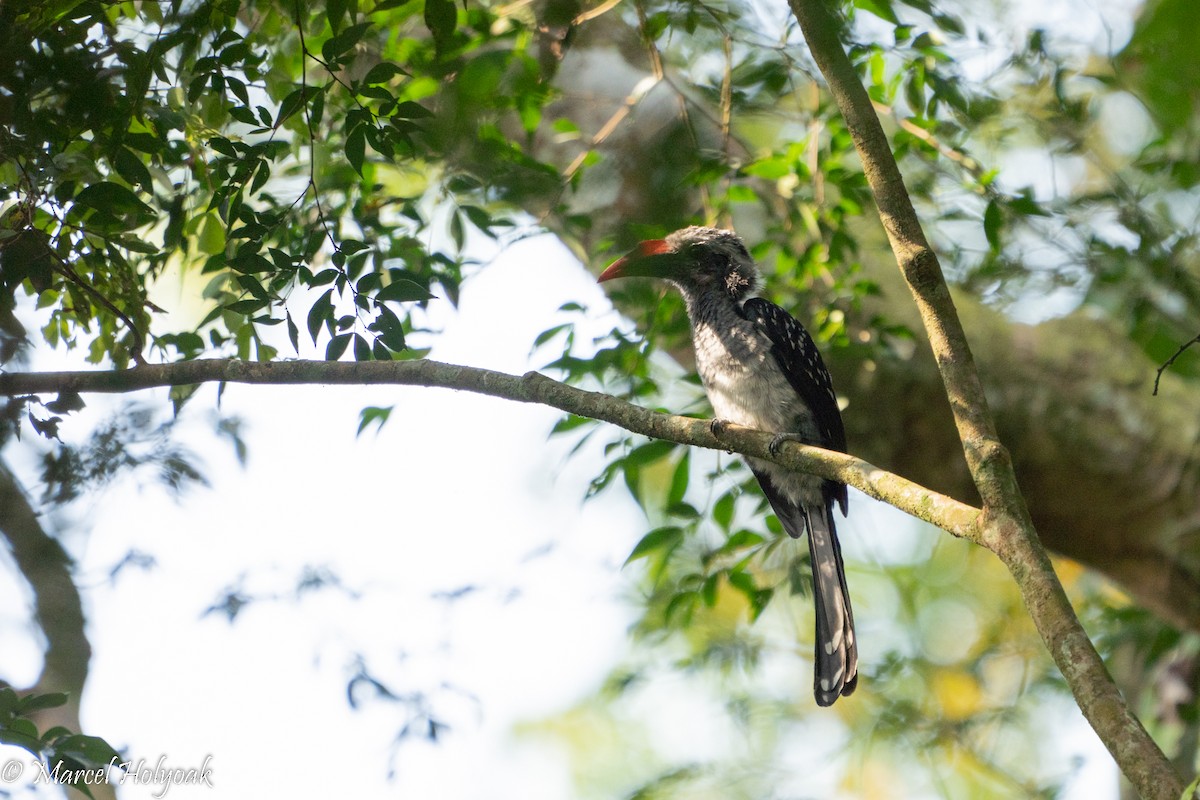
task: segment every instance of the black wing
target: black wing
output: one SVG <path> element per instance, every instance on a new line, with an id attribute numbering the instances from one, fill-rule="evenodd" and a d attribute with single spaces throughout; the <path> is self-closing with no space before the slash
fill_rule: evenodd
<path id="1" fill-rule="evenodd" d="M 813 340 L 804 327 L 782 308 L 761 298 L 751 298 L 742 305 L 747 318 L 753 322 L 765 333 L 772 344 L 771 351 L 778 365 L 793 388 L 811 410 L 822 441 L 813 443 L 829 449 L 846 452 L 845 430 L 830 375 Z M 845 515 L 847 503 L 847 491 L 844 483 L 828 482 L 827 489 L 838 502 Z"/>

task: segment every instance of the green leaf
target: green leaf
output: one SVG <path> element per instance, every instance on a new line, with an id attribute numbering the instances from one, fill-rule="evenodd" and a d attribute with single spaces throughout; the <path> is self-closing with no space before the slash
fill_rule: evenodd
<path id="1" fill-rule="evenodd" d="M 360 436 L 369 425 L 374 424 L 378 426 L 377 431 L 382 428 L 389 418 L 394 406 L 386 407 L 369 407 L 363 408 L 360 412 L 360 420 L 356 436 Z"/>
<path id="2" fill-rule="evenodd" d="M 812 590 L 811 573 L 804 569 L 805 561 L 798 557 L 789 562 L 787 574 L 790 594 L 800 596 L 809 596 Z"/>
<path id="3" fill-rule="evenodd" d="M 460 208 L 470 222 L 476 227 L 491 237 L 496 238 L 491 229 L 498 223 L 484 210 L 474 205 L 462 205 Z"/>
<path id="4" fill-rule="evenodd" d="M 26 723 L 30 729 L 34 727 L 27 720 L 17 719 L 7 726 L 0 725 L 0 743 L 18 746 L 35 755 L 41 755 L 43 744 L 36 734 L 36 727 L 31 734 L 23 725 L 18 730 L 18 723 Z"/>
<path id="5" fill-rule="evenodd" d="M 451 237 L 455 244 L 457 251 L 461 252 L 465 244 L 465 232 L 462 215 L 457 210 L 450 215 L 449 226 L 449 232 Z"/>
<path id="6" fill-rule="evenodd" d="M 207 212 L 200 223 L 197 242 L 201 252 L 212 255 L 225 252 L 226 243 L 225 226 L 215 213 Z"/>
<path id="7" fill-rule="evenodd" d="M 257 117 L 251 108 L 244 106 L 236 106 L 229 109 L 230 116 L 235 120 L 244 124 L 257 128 L 260 124 L 261 120 Z"/>
<path id="8" fill-rule="evenodd" d="M 326 0 L 326 15 L 332 32 L 337 33 L 348 6 L 350 0 Z"/>
<path id="9" fill-rule="evenodd" d="M 752 162 L 740 170 L 741 174 L 749 176 L 762 178 L 768 180 L 777 180 L 791 173 L 792 169 L 790 160 L 780 155 L 775 155 Z"/>
<path id="10" fill-rule="evenodd" d="M 83 734 L 71 734 L 54 742 L 54 753 L 61 757 L 72 757 L 83 766 L 87 768 L 97 768 L 105 766 L 115 760 L 120 761 L 120 754 L 102 738 Z"/>
<path id="11" fill-rule="evenodd" d="M 712 514 L 714 521 L 723 529 L 727 531 L 730 529 L 732 521 L 736 499 L 732 492 L 727 492 L 714 504 Z"/>
<path id="12" fill-rule="evenodd" d="M 457 21 L 457 10 L 452 0 L 426 0 L 424 11 L 424 20 L 435 40 L 435 48 L 440 56 L 452 39 Z"/>
<path id="13" fill-rule="evenodd" d="M 364 126 L 360 125 L 353 130 L 347 137 L 345 145 L 345 152 L 347 160 L 357 173 L 362 177 L 362 169 L 365 156 L 366 139 Z"/>
<path id="14" fill-rule="evenodd" d="M 353 337 L 352 333 L 343 333 L 333 337 L 327 346 L 325 356 L 326 361 L 337 361 L 346 351 Z"/>
<path id="15" fill-rule="evenodd" d="M 772 598 L 774 593 L 774 589 L 768 587 L 757 590 L 751 594 L 747 595 L 751 609 L 750 618 L 752 622 L 757 620 Z"/>
<path id="16" fill-rule="evenodd" d="M 40 710 L 59 707 L 66 704 L 70 698 L 67 693 L 56 692 L 44 694 L 30 695 L 21 698 L 17 704 L 16 713 L 22 716 L 27 716 L 33 712 Z"/>
<path id="17" fill-rule="evenodd" d="M 946 14 L 934 13 L 933 18 L 938 27 L 947 32 L 959 36 L 965 35 L 966 30 L 964 24 L 957 16 Z"/>
<path id="18" fill-rule="evenodd" d="M 133 191 L 119 184 L 108 181 L 101 181 L 88 186 L 77 194 L 74 199 L 75 204 L 89 207 L 111 213 L 124 214 L 138 212 L 148 212 L 152 210 L 142 202 Z"/>
<path id="19" fill-rule="evenodd" d="M 305 105 L 303 104 L 317 91 L 309 87 L 301 87 L 288 94 L 282 102 L 272 127 L 278 128 Z M 257 124 L 256 121 L 249 124 Z"/>
<path id="20" fill-rule="evenodd" d="M 652 41 L 658 39 L 667 28 L 670 21 L 670 16 L 668 12 L 664 11 L 659 11 L 647 16 L 644 27 L 644 34 L 647 40 Z"/>
<path id="21" fill-rule="evenodd" d="M 671 485 L 669 489 L 667 503 L 668 507 L 675 506 L 681 503 L 686 493 L 690 476 L 690 450 L 685 450 L 683 455 L 677 464 L 672 476 Z"/>
<path id="22" fill-rule="evenodd" d="M 82 398 L 77 392 L 69 391 L 60 392 L 56 399 L 45 404 L 46 409 L 57 414 L 61 413 L 64 414 L 83 409 L 85 404 Z M 23 699 L 28 700 L 35 695 L 30 695 Z M 49 697 L 58 695 L 42 695 L 39 697 Z M 65 698 L 62 702 L 66 702 Z"/>
<path id="23" fill-rule="evenodd" d="M 676 443 L 665 440 L 653 440 L 648 443 L 632 449 L 625 457 L 622 462 L 627 466 L 641 467 L 660 460 L 666 457 L 678 446 Z"/>
<path id="24" fill-rule="evenodd" d="M 899 25 L 900 21 L 891 6 L 890 0 L 854 0 L 853 5 L 858 8 L 865 10 L 886 21 L 895 25 Z"/>
<path id="25" fill-rule="evenodd" d="M 221 154 L 230 158 L 236 158 L 238 154 L 234 144 L 228 139 L 224 137 L 216 136 L 208 140 L 208 146 L 212 149 Z"/>
<path id="26" fill-rule="evenodd" d="M 766 541 L 763 536 L 752 531 L 743 529 L 729 536 L 723 545 L 716 552 L 720 554 L 728 554 L 744 548 L 760 544 Z"/>
<path id="27" fill-rule="evenodd" d="M 255 298 L 266 301 L 270 299 L 270 295 L 257 279 L 251 275 L 245 274 L 236 275 L 236 281 L 241 287 Z"/>
<path id="28" fill-rule="evenodd" d="M 223 307 L 228 310 L 238 314 L 248 315 L 254 313 L 267 305 L 267 301 L 250 298 L 230 303 Z"/>
<path id="29" fill-rule="evenodd" d="M 315 346 L 321 326 L 332 320 L 333 307 L 332 296 L 334 289 L 329 289 L 316 301 L 310 309 L 307 318 L 307 328 Z"/>
<path id="30" fill-rule="evenodd" d="M 733 570 L 728 573 L 728 580 L 730 585 L 749 596 L 758 590 L 753 575 L 742 570 Z"/>
<path id="31" fill-rule="evenodd" d="M 386 347 L 398 353 L 406 350 L 406 344 L 402 321 L 386 306 L 378 303 L 376 319 L 368 326 L 368 330 L 375 332 Z"/>
<path id="32" fill-rule="evenodd" d="M 699 511 L 693 505 L 683 502 L 669 503 L 665 508 L 666 514 L 671 517 L 693 520 L 699 520 L 702 516 Z"/>
<path id="33" fill-rule="evenodd" d="M 338 269 L 332 268 L 328 268 L 316 274 L 308 283 L 308 285 L 314 287 L 323 285 L 327 285 L 334 282 L 341 273 Z M 335 252 L 335 256 L 339 255 Z"/>
<path id="34" fill-rule="evenodd" d="M 1050 216 L 1050 214 L 1035 200 L 1030 195 L 1026 194 L 1010 198 L 1006 204 L 1012 211 L 1019 214 L 1037 216 Z"/>
<path id="35" fill-rule="evenodd" d="M 646 557 L 653 553 L 661 551 L 665 554 L 669 554 L 683 541 L 684 533 L 683 529 L 675 526 L 669 526 L 653 530 L 643 536 L 631 552 L 623 566 L 628 564 L 638 559 Z"/>
<path id="36" fill-rule="evenodd" d="M 356 361 L 363 362 L 372 360 L 372 353 L 370 343 L 360 334 L 354 333 L 354 357 Z"/>
<path id="37" fill-rule="evenodd" d="M 430 300 L 434 297 L 427 287 L 408 279 L 393 279 L 390 283 L 379 290 L 375 296 L 376 300 L 384 302 L 409 302 Z"/>
<path id="38" fill-rule="evenodd" d="M 700 599 L 699 592 L 688 590 L 677 594 L 671 598 L 664 611 L 664 621 L 669 625 L 679 616 L 679 623 L 684 626 L 689 623 L 695 608 Z"/>
<path id="39" fill-rule="evenodd" d="M 16 713 L 20 700 L 18 696 L 14 690 L 6 685 L 0 688 L 0 722 L 2 722 Z"/>
<path id="40" fill-rule="evenodd" d="M 596 421 L 589 418 L 571 414 L 567 414 L 554 425 L 551 431 L 551 435 L 567 432 Z"/>
<path id="41" fill-rule="evenodd" d="M 142 159 L 126 147 L 117 147 L 114 159 L 114 166 L 118 174 L 128 182 L 139 187 L 148 194 L 153 192 L 153 182 L 149 171 Z"/>
<path id="42" fill-rule="evenodd" d="M 322 47 L 322 55 L 326 62 L 333 62 L 339 56 L 353 48 L 362 39 L 364 34 L 373 27 L 373 23 L 359 23 L 345 29 L 325 42 Z"/>
<path id="43" fill-rule="evenodd" d="M 385 61 L 377 64 L 371 68 L 363 79 L 363 83 L 367 85 L 373 85 L 386 83 L 393 79 L 396 75 L 401 74 L 408 75 L 409 73 L 394 62 Z"/>
<path id="44" fill-rule="evenodd" d="M 533 345 L 534 349 L 540 347 L 563 331 L 573 328 L 573 323 L 566 323 L 554 326 L 549 329 L 542 332 L 536 337 Z"/>
<path id="45" fill-rule="evenodd" d="M 983 220 L 984 230 L 987 240 L 993 252 L 999 252 L 1001 245 L 1000 234 L 1003 222 L 1002 212 L 997 201 L 993 198 L 988 203 L 986 207 Z"/>
<path id="46" fill-rule="evenodd" d="M 1200 775 L 1188 785 L 1180 796 L 1179 800 L 1194 800 L 1200 790 Z"/>
<path id="47" fill-rule="evenodd" d="M 1181 160 L 1194 164 L 1197 101 L 1200 97 L 1200 60 L 1196 55 L 1196 32 L 1200 27 L 1200 7 L 1192 0 L 1161 0 L 1142 4 L 1142 11 L 1135 15 L 1134 31 L 1129 41 L 1117 56 L 1115 67 L 1122 86 L 1133 91 L 1168 137 L 1180 137 L 1178 141 L 1191 143 L 1191 156 Z M 1194 185 L 1194 177 L 1188 184 Z"/>
<path id="48" fill-rule="evenodd" d="M 238 99 L 244 106 L 249 106 L 250 102 L 248 92 L 245 83 L 238 79 L 230 76 L 225 76 L 225 83 L 227 87 Z"/>
<path id="49" fill-rule="evenodd" d="M 285 311 L 289 340 L 292 345 L 295 352 L 299 355 L 298 342 L 298 329 L 289 312 Z"/>
<path id="50" fill-rule="evenodd" d="M 172 386 L 168 393 L 170 399 L 172 403 L 174 413 L 177 417 L 184 406 L 197 391 L 200 387 L 200 384 L 189 384 Z"/>

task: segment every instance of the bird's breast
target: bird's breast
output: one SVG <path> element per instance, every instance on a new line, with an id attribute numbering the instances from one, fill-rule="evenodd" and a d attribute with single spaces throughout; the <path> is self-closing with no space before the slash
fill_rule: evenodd
<path id="1" fill-rule="evenodd" d="M 697 368 L 717 418 L 766 431 L 808 433 L 800 429 L 811 416 L 779 367 L 772 353 L 769 340 L 748 321 L 737 320 L 736 324 L 712 325 L 702 322 L 694 326 L 693 335 L 697 361 Z"/>

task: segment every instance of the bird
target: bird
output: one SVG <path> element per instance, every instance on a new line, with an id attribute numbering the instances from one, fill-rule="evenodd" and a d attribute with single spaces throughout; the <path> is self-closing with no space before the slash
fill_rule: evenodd
<path id="1" fill-rule="evenodd" d="M 813 340 L 802 324 L 780 307 L 755 295 L 759 282 L 757 267 L 740 237 L 733 231 L 694 225 L 674 232 L 661 239 L 644 241 L 600 273 L 599 282 L 632 277 L 661 278 L 674 285 L 682 294 L 691 326 L 696 367 L 715 415 L 714 427 L 729 422 L 777 434 L 770 443 L 773 454 L 786 441 L 795 441 L 845 453 L 845 430 L 830 374 Z M 848 497 L 846 484 L 792 471 L 764 459 L 745 458 L 786 533 L 799 539 L 807 532 L 811 560 L 815 616 L 814 697 L 823 708 L 856 690 L 858 649 L 843 559 L 832 512 L 837 505 L 846 517 Z"/>

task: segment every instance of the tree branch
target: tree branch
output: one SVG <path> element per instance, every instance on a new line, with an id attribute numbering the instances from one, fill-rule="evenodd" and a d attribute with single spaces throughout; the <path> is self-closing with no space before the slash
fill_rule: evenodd
<path id="1" fill-rule="evenodd" d="M 521 402 L 547 405 L 572 414 L 608 422 L 638 434 L 704 448 L 732 451 L 774 462 L 791 469 L 845 482 L 869 495 L 956 535 L 982 544 L 978 528 L 979 510 L 849 455 L 789 442 L 775 455 L 770 452 L 771 434 L 728 423 L 715 435 L 709 421 L 656 412 L 602 393 L 584 391 L 532 371 L 522 376 L 428 360 L 356 363 L 316 361 L 256 362 L 210 359 L 134 367 L 128 370 L 0 374 L 0 395 L 11 396 L 38 393 L 123 393 L 152 388 L 215 382 L 252 384 L 411 385 L 463 390 Z"/>
<path id="2" fill-rule="evenodd" d="M 793 13 L 851 133 L 896 259 L 921 314 L 952 410 L 971 476 L 983 501 L 982 540 L 1004 562 L 1017 583 L 1030 614 L 1054 660 L 1070 686 L 1077 703 L 1122 770 L 1143 797 L 1176 800 L 1184 790 L 1179 776 L 1124 700 L 1074 612 L 1034 528 L 1016 479 L 1010 455 L 1000 442 L 975 363 L 936 254 L 930 248 L 881 125 L 867 93 L 840 41 L 841 21 L 829 13 L 826 0 L 789 0 Z"/>
<path id="3" fill-rule="evenodd" d="M 73 580 L 71 560 L 58 541 L 44 530 L 16 478 L 4 463 L 0 463 L 0 535 L 7 541 L 17 567 L 33 591 L 35 620 L 46 639 L 43 668 L 36 684 L 27 690 L 36 693 L 65 692 L 70 695 L 67 704 L 39 712 L 36 719 L 40 730 L 62 725 L 73 731 L 80 731 L 79 708 L 89 669 L 91 650 L 86 634 L 81 598 Z"/>

